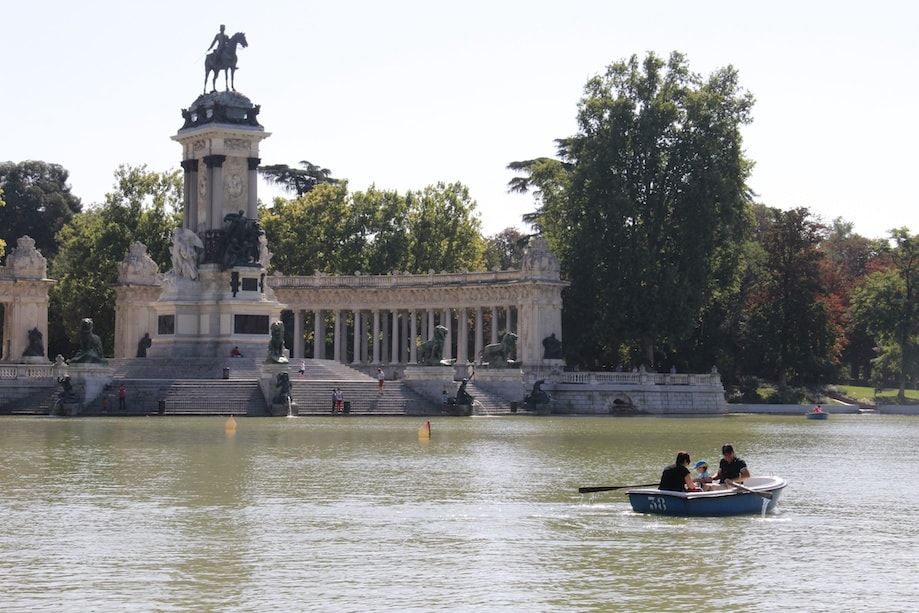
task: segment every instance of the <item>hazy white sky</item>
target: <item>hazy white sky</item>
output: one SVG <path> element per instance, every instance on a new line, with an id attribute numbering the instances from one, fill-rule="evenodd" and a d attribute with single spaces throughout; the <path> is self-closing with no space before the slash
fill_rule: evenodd
<path id="1" fill-rule="evenodd" d="M 574 135 L 577 103 L 587 80 L 613 61 L 653 50 L 665 58 L 673 49 L 686 53 L 693 71 L 706 75 L 728 63 L 739 69 L 741 84 L 755 95 L 754 122 L 744 130 L 745 151 L 757 163 L 749 184 L 763 203 L 785 209 L 804 205 L 828 221 L 840 216 L 854 223 L 856 233 L 875 238 L 900 225 L 919 233 L 919 216 L 912 184 L 917 156 L 917 4 L 901 1 L 656 2 L 504 0 L 445 3 L 428 0 L 352 1 L 109 1 L 34 0 L 4 3 L 0 47 L 2 69 L 0 160 L 36 159 L 61 164 L 69 171 L 73 191 L 87 206 L 100 201 L 113 186 L 115 169 L 122 162 L 161 171 L 180 167 L 182 149 L 170 139 L 182 125 L 180 113 L 203 91 L 205 51 L 222 22 L 229 33 L 245 31 L 250 47 L 241 50 L 235 88 L 261 106 L 260 122 L 272 136 L 261 143 L 262 164 L 295 164 L 304 159 L 326 167 L 359 191 L 371 185 L 404 193 L 440 181 L 461 181 L 470 187 L 487 235 L 521 223 L 520 216 L 534 209 L 531 196 L 506 194 L 508 162 L 555 154 L 554 139 Z M 276 192 L 262 185 L 259 196 L 268 202 Z"/>

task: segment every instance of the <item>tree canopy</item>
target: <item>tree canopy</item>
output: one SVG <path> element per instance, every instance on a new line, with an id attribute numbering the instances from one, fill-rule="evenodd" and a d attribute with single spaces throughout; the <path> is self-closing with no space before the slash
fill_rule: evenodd
<path id="1" fill-rule="evenodd" d="M 280 186 L 287 191 L 301 196 L 309 192 L 318 185 L 324 183 L 335 183 L 339 181 L 331 177 L 331 170 L 313 164 L 306 160 L 299 162 L 303 169 L 293 168 L 285 164 L 269 165 L 261 166 L 258 171 L 268 180 Z"/>
<path id="2" fill-rule="evenodd" d="M 56 252 L 55 234 L 82 210 L 81 200 L 73 195 L 67 182 L 69 177 L 68 171 L 58 164 L 30 160 L 17 163 L 11 162 L 0 163 L 0 186 L 6 206 L 0 206 L 0 240 L 10 245 L 15 245 L 18 238 L 27 235 L 35 240 L 37 247 L 49 261 Z"/>
<path id="3" fill-rule="evenodd" d="M 752 165 L 743 154 L 740 127 L 749 122 L 753 97 L 739 86 L 738 74 L 731 66 L 717 70 L 705 80 L 690 71 L 685 56 L 674 51 L 666 62 L 651 52 L 641 63 L 637 57 L 611 64 L 604 74 L 589 79 L 578 107 L 578 134 L 557 140 L 559 159 L 540 159 L 511 163 L 508 168 L 526 174 L 511 181 L 510 190 L 536 189 L 537 210 L 527 218 L 544 235 L 562 262 L 564 275 L 572 282 L 566 293 L 565 336 L 570 352 L 572 343 L 582 362 L 616 352 L 623 344 L 641 347 L 642 360 L 652 364 L 654 346 L 688 336 L 717 293 L 738 283 L 738 255 L 751 231 L 750 199 L 746 181 Z"/>
<path id="4" fill-rule="evenodd" d="M 385 274 L 395 271 L 419 273 L 435 270 L 481 269 L 484 264 L 485 242 L 481 235 L 481 226 L 467 188 L 461 184 L 439 184 L 401 195 L 396 192 L 379 190 L 372 186 L 367 191 L 350 193 L 346 180 L 333 184 L 323 184 L 293 200 L 277 198 L 271 207 L 262 210 L 260 218 L 273 252 L 272 267 L 286 274 L 353 274 L 357 271 L 369 274 Z"/>
<path id="5" fill-rule="evenodd" d="M 891 239 L 895 245 L 888 251 L 890 267 L 867 275 L 853 293 L 852 315 L 855 320 L 864 324 L 869 333 L 873 335 L 878 344 L 878 354 L 873 363 L 883 375 L 895 376 L 898 384 L 898 401 L 904 402 L 906 382 L 919 368 L 919 235 L 910 235 L 906 228 L 891 230 Z"/>
<path id="6" fill-rule="evenodd" d="M 50 274 L 58 282 L 50 291 L 49 348 L 51 355 L 58 353 L 68 357 L 74 347 L 70 339 L 76 335 L 80 318 L 91 317 L 94 321 L 94 330 L 101 338 L 106 352 L 111 352 L 114 344 L 115 296 L 111 286 L 118 282 L 118 266 L 134 241 L 145 243 L 151 258 L 163 269 L 170 262 L 169 253 L 171 228 L 178 226 L 183 184 L 179 171 L 159 173 L 140 167 L 121 166 L 115 173 L 116 183 L 113 191 L 107 194 L 103 204 L 76 215 L 58 234 L 59 252 L 52 262 Z"/>

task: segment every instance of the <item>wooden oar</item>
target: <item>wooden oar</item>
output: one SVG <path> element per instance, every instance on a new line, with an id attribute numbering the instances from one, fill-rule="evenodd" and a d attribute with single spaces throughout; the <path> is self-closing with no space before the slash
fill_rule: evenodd
<path id="1" fill-rule="evenodd" d="M 738 482 L 733 482 L 734 486 L 750 493 L 752 493 L 762 497 L 768 500 L 772 500 L 774 495 L 770 492 L 761 492 L 748 487 Z"/>
<path id="2" fill-rule="evenodd" d="M 583 487 L 579 487 L 578 490 L 581 494 L 616 490 L 619 489 L 640 488 L 645 487 L 656 487 L 659 483 L 656 482 L 649 484 L 623 485 L 619 486 L 603 486 Z"/>

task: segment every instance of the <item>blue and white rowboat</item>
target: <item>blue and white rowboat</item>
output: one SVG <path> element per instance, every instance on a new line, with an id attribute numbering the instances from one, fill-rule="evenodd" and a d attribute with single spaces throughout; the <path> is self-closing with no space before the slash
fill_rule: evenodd
<path id="1" fill-rule="evenodd" d="M 762 513 L 773 509 L 787 484 L 787 480 L 774 476 L 764 476 L 747 478 L 741 487 L 731 487 L 700 492 L 683 492 L 660 490 L 653 488 L 630 489 L 627 493 L 634 512 L 678 516 L 729 516 Z"/>

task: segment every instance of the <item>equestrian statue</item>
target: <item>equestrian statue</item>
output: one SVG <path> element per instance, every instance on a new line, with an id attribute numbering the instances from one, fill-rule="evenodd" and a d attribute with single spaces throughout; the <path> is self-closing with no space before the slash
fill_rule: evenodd
<path id="1" fill-rule="evenodd" d="M 225 33 L 225 26 L 221 24 L 219 33 L 214 38 L 208 51 L 216 45 L 216 50 L 206 55 L 205 68 L 204 93 L 207 93 L 207 82 L 211 72 L 213 72 L 212 85 L 212 92 L 216 92 L 216 79 L 219 71 L 223 70 L 225 74 L 225 91 L 235 90 L 234 78 L 237 67 L 237 56 L 236 49 L 239 44 L 245 49 L 248 45 L 244 32 L 238 32 L 229 38 Z"/>

